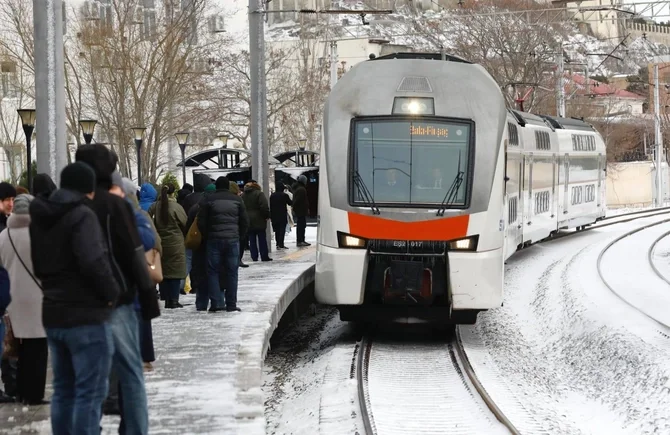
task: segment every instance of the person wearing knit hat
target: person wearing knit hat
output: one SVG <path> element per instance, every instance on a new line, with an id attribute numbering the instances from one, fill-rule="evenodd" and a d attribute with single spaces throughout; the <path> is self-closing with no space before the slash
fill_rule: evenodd
<path id="1" fill-rule="evenodd" d="M 119 172 L 115 170 L 111 176 L 111 182 L 112 184 L 110 189 L 110 193 L 115 194 L 123 198 L 125 198 L 124 184 L 121 176 Z"/>
<path id="2" fill-rule="evenodd" d="M 93 169 L 87 164 L 80 162 L 76 162 L 66 166 L 61 173 L 60 188 L 87 195 L 91 199 L 93 198 L 96 185 L 96 175 Z"/>
<path id="3" fill-rule="evenodd" d="M 5 182 L 0 182 L 0 211 L 2 211 L 4 215 L 9 216 L 12 211 L 14 198 L 18 195 L 17 194 L 15 187 L 9 183 Z"/>
<path id="4" fill-rule="evenodd" d="M 230 187 L 230 183 L 228 178 L 225 176 L 219 176 L 215 182 L 216 187 L 217 191 L 222 190 L 229 191 Z"/>
<path id="5" fill-rule="evenodd" d="M 13 332 L 17 342 L 18 354 L 16 384 L 17 401 L 27 405 L 42 405 L 48 403 L 44 401 L 47 370 L 48 346 L 42 319 L 43 294 L 39 282 L 33 279 L 34 267 L 32 262 L 30 233 L 29 228 L 31 221 L 29 210 L 31 202 L 34 198 L 28 194 L 20 194 L 15 198 L 13 214 L 7 220 L 8 229 L 0 234 L 0 266 L 7 270 L 11 284 L 10 289 L 12 301 L 8 309 Z"/>
<path id="6" fill-rule="evenodd" d="M 216 185 L 212 183 L 205 187 L 205 192 L 208 193 L 215 192 L 216 190 Z"/>
<path id="7" fill-rule="evenodd" d="M 32 194 L 36 197 L 40 197 L 47 198 L 57 189 L 56 185 L 49 175 L 45 173 L 38 173 L 34 178 L 32 184 Z"/>
<path id="8" fill-rule="evenodd" d="M 134 309 L 135 300 L 138 295 L 143 319 L 149 320 L 160 316 L 160 310 L 156 296 L 155 285 L 150 277 L 142 244 L 132 209 L 128 205 L 125 199 L 108 192 L 112 186 L 112 174 L 116 168 L 116 159 L 103 144 L 79 146 L 75 156 L 76 161 L 87 163 L 94 169 L 96 177 L 95 196 L 89 205 L 96 215 L 105 240 L 109 240 L 111 258 L 116 266 L 113 270 L 115 281 L 124 287 L 109 322 L 112 331 L 114 342 L 118 344 L 114 346 L 113 371 L 118 378 L 119 393 L 116 398 L 112 387 L 109 396 L 110 402 L 118 403 L 118 397 L 123 396 L 121 414 L 126 433 L 150 433 L 146 392 L 143 382 L 136 382 L 144 376 L 138 333 L 138 317 Z"/>
<path id="9" fill-rule="evenodd" d="M 91 434 L 100 432 L 99 426 L 103 402 L 107 389 L 107 379 L 117 345 L 112 318 L 119 308 L 115 308 L 122 293 L 120 282 L 114 275 L 111 257 L 99 218 L 89 205 L 93 202 L 84 199 L 93 197 L 96 184 L 95 172 L 86 164 L 79 162 L 66 166 L 61 173 L 61 188 L 52 193 L 48 199 L 36 197 L 30 205 L 30 245 L 35 279 L 40 280 L 44 297 L 42 303 L 42 319 L 49 347 L 54 379 L 51 412 L 51 433 Z M 130 311 L 136 322 L 136 314 Z"/>

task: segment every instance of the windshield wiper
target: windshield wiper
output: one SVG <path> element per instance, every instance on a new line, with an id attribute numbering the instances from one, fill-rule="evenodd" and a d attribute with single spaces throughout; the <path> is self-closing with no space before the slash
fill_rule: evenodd
<path id="1" fill-rule="evenodd" d="M 458 171 L 440 206 L 437 212 L 436 216 L 443 216 L 447 208 L 453 204 L 456 200 L 458 191 L 462 183 L 463 183 L 464 173 L 461 169 L 461 154 L 459 151 L 458 167 Z"/>
<path id="2" fill-rule="evenodd" d="M 363 180 L 358 171 L 356 170 L 353 175 L 353 180 L 358 192 L 360 197 L 365 205 L 371 208 L 373 215 L 380 215 L 380 210 L 376 205 L 374 201 L 373 197 Z"/>

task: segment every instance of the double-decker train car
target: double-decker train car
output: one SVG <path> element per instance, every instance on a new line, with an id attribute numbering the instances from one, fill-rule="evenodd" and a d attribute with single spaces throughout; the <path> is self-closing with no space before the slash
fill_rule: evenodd
<path id="1" fill-rule="evenodd" d="M 478 312 L 502 305 L 504 260 L 520 247 L 548 237 L 559 229 L 585 226 L 604 216 L 604 142 L 592 127 L 579 120 L 538 116 L 506 109 L 504 96 L 491 76 L 480 66 L 455 57 L 436 54 L 399 53 L 360 63 L 342 77 L 330 94 L 325 109 L 321 155 L 319 195 L 319 218 L 315 291 L 318 302 L 338 306 L 342 320 L 417 319 L 453 323 L 475 323 Z"/>

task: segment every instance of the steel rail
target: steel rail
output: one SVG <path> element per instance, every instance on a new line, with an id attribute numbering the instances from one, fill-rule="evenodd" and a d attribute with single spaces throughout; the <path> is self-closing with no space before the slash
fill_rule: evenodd
<path id="1" fill-rule="evenodd" d="M 357 358 L 356 376 L 357 378 L 359 402 L 361 410 L 361 416 L 364 426 L 365 434 L 370 435 L 376 434 L 373 417 L 368 406 L 369 395 L 367 390 L 368 372 L 368 363 L 370 351 L 372 343 L 367 337 L 363 336 L 360 342 Z"/>
<path id="2" fill-rule="evenodd" d="M 634 305 L 619 294 L 606 279 L 602 271 L 602 260 L 605 254 L 613 245 L 630 236 L 655 226 L 670 222 L 670 219 L 665 219 L 660 221 L 645 225 L 634 230 L 628 232 L 616 238 L 606 245 L 604 249 L 600 253 L 597 260 L 597 271 L 601 280 L 609 290 L 624 302 L 658 325 L 666 329 L 670 328 L 670 325 L 667 325 L 656 319 Z"/>
<path id="3" fill-rule="evenodd" d="M 650 264 L 652 269 L 658 277 L 669 285 L 670 285 L 670 279 L 663 275 L 660 271 L 656 266 L 653 260 L 653 252 L 655 249 L 657 244 L 663 239 L 670 235 L 670 231 L 667 231 L 657 238 L 651 245 L 648 251 L 648 260 Z"/>
<path id="4" fill-rule="evenodd" d="M 662 208 L 658 208 L 647 210 L 628 213 L 604 218 L 597 222 L 586 227 L 581 230 L 577 230 L 573 232 L 557 232 L 546 238 L 538 241 L 532 244 L 543 243 L 578 234 L 583 232 L 618 224 L 630 222 L 639 219 L 661 215 L 670 213 L 670 207 L 664 207 Z M 620 218 L 625 218 L 629 216 L 636 216 L 627 219 L 617 220 Z M 614 222 L 607 222 L 605 221 L 618 219 Z"/>
<path id="5" fill-rule="evenodd" d="M 455 332 L 456 350 L 463 367 L 469 379 L 488 408 L 492 412 L 499 422 L 503 425 L 514 435 L 520 435 L 520 433 L 509 419 L 504 414 L 487 392 L 478 378 L 471 364 L 463 346 L 459 328 L 456 327 Z"/>

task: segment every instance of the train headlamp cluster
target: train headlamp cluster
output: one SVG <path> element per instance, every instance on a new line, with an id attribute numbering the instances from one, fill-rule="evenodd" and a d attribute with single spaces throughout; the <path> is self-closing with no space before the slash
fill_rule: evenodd
<path id="1" fill-rule="evenodd" d="M 466 238 L 455 240 L 449 242 L 449 250 L 454 251 L 476 251 L 477 248 L 478 236 L 472 236 Z"/>
<path id="2" fill-rule="evenodd" d="M 355 249 L 367 249 L 367 240 L 365 239 L 350 235 L 342 232 L 337 232 L 338 240 L 338 244 L 340 248 Z"/>
<path id="3" fill-rule="evenodd" d="M 416 97 L 395 97 L 393 107 L 392 114 L 397 115 L 397 114 L 414 115 L 435 115 L 434 104 L 434 98 Z"/>

